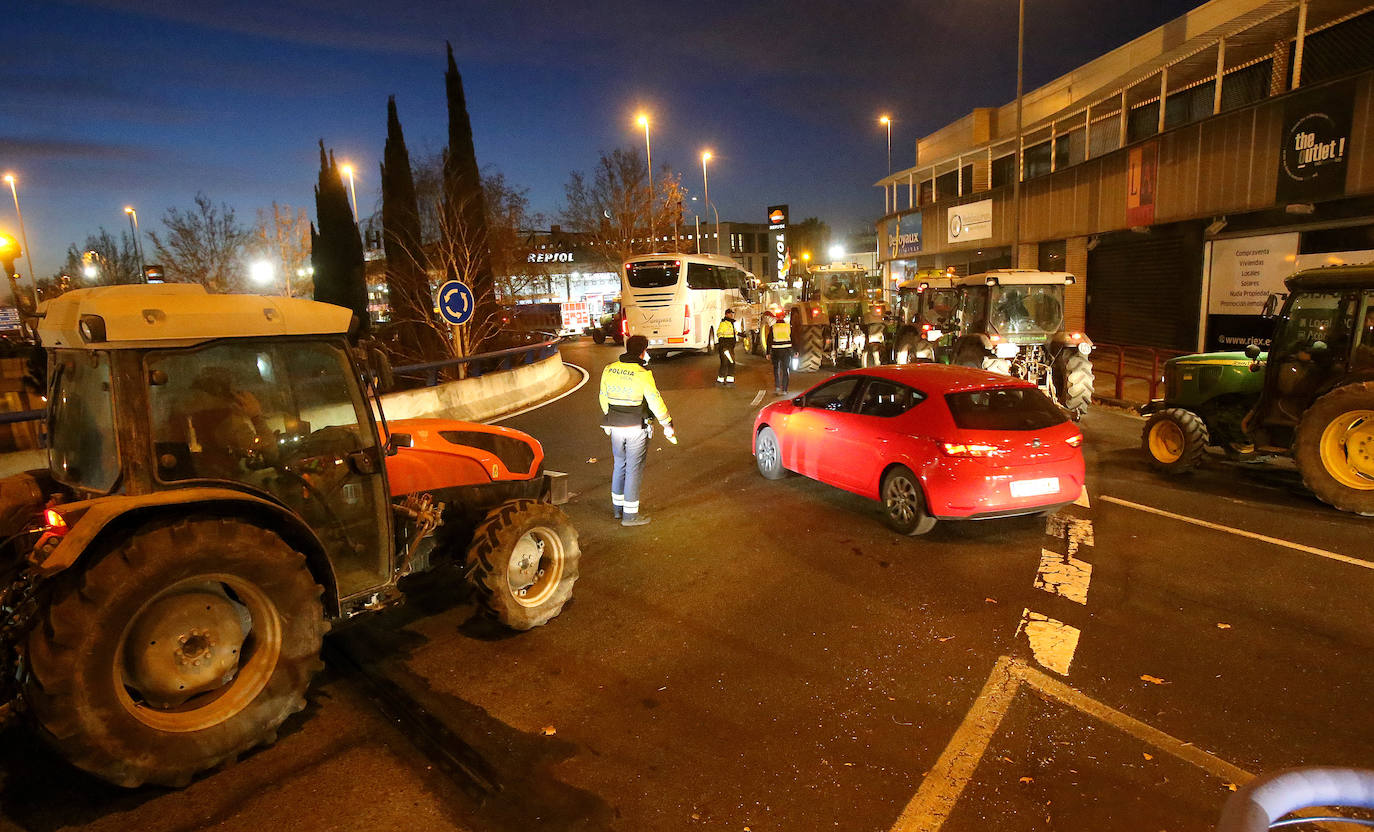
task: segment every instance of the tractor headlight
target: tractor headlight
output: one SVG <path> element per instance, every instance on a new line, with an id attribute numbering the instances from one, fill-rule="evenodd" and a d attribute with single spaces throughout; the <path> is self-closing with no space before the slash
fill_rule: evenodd
<path id="1" fill-rule="evenodd" d="M 1084 356 L 1090 356 L 1092 349 L 1092 344 L 1085 342 L 1080 342 L 1077 346 L 1078 351 Z"/>
<path id="2" fill-rule="evenodd" d="M 79 321 L 78 329 L 81 336 L 87 342 L 102 342 L 106 340 L 106 326 L 102 317 L 95 315 L 82 315 Z"/>
<path id="3" fill-rule="evenodd" d="M 997 358 L 1002 359 L 1010 359 L 1015 357 L 1018 352 L 1018 345 L 1009 343 L 1000 343 L 995 346 L 994 352 Z"/>

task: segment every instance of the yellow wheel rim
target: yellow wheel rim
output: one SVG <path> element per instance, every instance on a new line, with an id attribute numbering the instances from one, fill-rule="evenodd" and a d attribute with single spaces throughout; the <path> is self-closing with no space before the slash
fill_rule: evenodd
<path id="1" fill-rule="evenodd" d="M 1374 410 L 1352 410 L 1332 420 L 1323 431 L 1319 442 L 1321 460 L 1324 468 L 1339 484 L 1348 488 L 1364 491 L 1374 490 Z"/>
<path id="2" fill-rule="evenodd" d="M 1177 423 L 1171 420 L 1161 420 L 1152 427 L 1149 434 L 1149 446 L 1152 456 L 1161 463 L 1170 464 L 1179 460 L 1183 454 L 1185 442 L 1183 431 Z"/>

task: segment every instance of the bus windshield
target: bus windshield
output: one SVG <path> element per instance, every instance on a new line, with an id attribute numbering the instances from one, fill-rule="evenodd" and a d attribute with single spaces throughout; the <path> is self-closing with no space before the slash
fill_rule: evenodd
<path id="1" fill-rule="evenodd" d="M 632 288 L 641 289 L 663 288 L 677 285 L 679 275 L 679 263 L 675 261 L 648 261 L 627 264 L 627 271 L 628 282 Z"/>

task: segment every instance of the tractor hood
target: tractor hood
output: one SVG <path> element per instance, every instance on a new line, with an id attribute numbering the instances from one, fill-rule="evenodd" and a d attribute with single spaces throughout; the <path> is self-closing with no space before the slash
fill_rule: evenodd
<path id="1" fill-rule="evenodd" d="M 1166 404 L 1197 409 L 1220 396 L 1239 396 L 1249 399 L 1258 397 L 1263 386 L 1264 374 L 1256 368 L 1262 368 L 1267 356 L 1262 353 L 1257 361 L 1253 361 L 1242 352 L 1217 352 L 1181 356 L 1170 359 L 1165 363 L 1163 373 Z"/>
<path id="2" fill-rule="evenodd" d="M 1242 364 L 1248 366 L 1252 361 L 1242 352 L 1222 352 L 1200 353 L 1174 357 L 1167 360 L 1166 365 L 1192 364 Z M 1260 360 L 1263 361 L 1265 356 L 1261 354 Z"/>
<path id="3" fill-rule="evenodd" d="M 385 458 L 391 496 L 504 481 L 528 481 L 539 475 L 543 459 L 542 447 L 536 440 L 524 433 L 503 427 L 443 419 L 408 419 L 389 421 L 389 437 L 410 436 L 409 445 L 401 444 L 394 455 Z"/>

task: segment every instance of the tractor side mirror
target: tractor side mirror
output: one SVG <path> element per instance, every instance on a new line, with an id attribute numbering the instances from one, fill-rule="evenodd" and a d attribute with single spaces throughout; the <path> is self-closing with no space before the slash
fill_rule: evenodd
<path id="1" fill-rule="evenodd" d="M 370 347 L 367 352 L 367 363 L 369 371 L 379 392 L 388 392 L 394 389 L 395 385 L 394 373 L 388 357 L 384 351 L 375 347 Z"/>
<path id="2" fill-rule="evenodd" d="M 1261 311 L 1261 317 L 1264 319 L 1272 319 L 1276 314 L 1282 297 L 1276 293 L 1271 293 L 1265 301 Z"/>
<path id="3" fill-rule="evenodd" d="M 394 433 L 389 436 L 386 446 L 386 454 L 393 457 L 401 447 L 408 448 L 413 447 L 413 436 L 408 433 Z"/>
<path id="4" fill-rule="evenodd" d="M 1245 356 L 1253 361 L 1258 359 L 1261 353 L 1261 348 L 1256 343 L 1250 343 L 1245 347 L 1244 352 Z"/>

